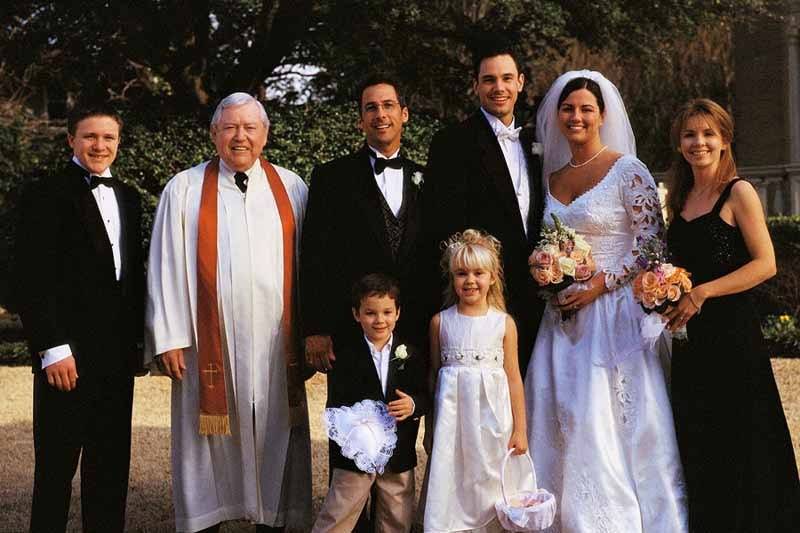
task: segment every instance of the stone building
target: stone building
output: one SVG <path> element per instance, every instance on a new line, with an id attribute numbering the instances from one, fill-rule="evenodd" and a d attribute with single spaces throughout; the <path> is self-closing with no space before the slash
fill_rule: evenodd
<path id="1" fill-rule="evenodd" d="M 736 123 L 735 149 L 740 173 L 756 186 L 768 215 L 800 214 L 800 0 L 786 0 L 785 11 L 773 19 L 765 19 L 737 27 L 733 35 L 734 87 L 734 116 Z"/>

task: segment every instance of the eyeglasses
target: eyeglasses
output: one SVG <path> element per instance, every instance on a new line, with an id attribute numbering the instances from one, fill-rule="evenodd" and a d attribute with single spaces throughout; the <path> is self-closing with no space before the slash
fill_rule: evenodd
<path id="1" fill-rule="evenodd" d="M 400 107 L 400 102 L 393 100 L 387 100 L 380 103 L 370 102 L 364 105 L 363 110 L 365 113 L 369 113 L 371 114 L 379 112 L 382 108 L 386 113 L 390 113 L 394 111 Z"/>

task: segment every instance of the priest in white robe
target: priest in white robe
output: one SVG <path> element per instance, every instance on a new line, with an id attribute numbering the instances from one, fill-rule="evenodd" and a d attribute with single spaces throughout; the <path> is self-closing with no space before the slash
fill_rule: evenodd
<path id="1" fill-rule="evenodd" d="M 294 302 L 297 249 L 308 189 L 296 174 L 260 158 L 268 136 L 269 120 L 261 103 L 246 93 L 234 93 L 221 101 L 211 121 L 211 135 L 219 157 L 176 174 L 162 192 L 155 220 L 149 255 L 147 320 L 148 351 L 154 358 L 153 364 L 172 378 L 172 486 L 177 531 L 218 531 L 222 521 L 242 519 L 255 523 L 259 532 L 307 527 L 311 519 L 311 485 L 310 439 L 302 371 L 297 364 Z"/>

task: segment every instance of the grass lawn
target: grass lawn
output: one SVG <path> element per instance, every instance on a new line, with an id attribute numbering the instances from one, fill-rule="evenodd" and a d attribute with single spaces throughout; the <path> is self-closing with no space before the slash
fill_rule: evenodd
<path id="1" fill-rule="evenodd" d="M 170 445 L 169 424 L 169 382 L 166 378 L 146 377 L 136 379 L 133 425 L 132 459 L 127 518 L 128 531 L 156 533 L 174 531 L 171 502 L 169 452 Z M 3 408 L 0 412 L 0 426 L 3 437 L 0 441 L 0 509 L 0 532 L 27 532 L 33 472 L 33 448 L 31 424 L 32 410 L 32 377 L 28 367 L 0 367 L 0 386 L 4 393 Z M 325 397 L 325 378 L 318 374 L 308 382 L 312 444 L 314 513 L 318 509 L 327 490 L 327 443 L 322 430 L 321 418 Z M 796 458 L 800 458 L 800 359 L 773 359 L 772 363 L 779 386 L 787 419 L 792 433 Z M 80 514 L 78 498 L 73 497 L 68 531 L 80 531 Z M 255 531 L 253 527 L 244 523 L 226 524 L 225 532 Z M 419 442 L 418 451 L 422 463 L 417 469 L 418 491 L 424 466 L 424 455 Z M 76 476 L 73 491 L 74 496 L 79 494 L 79 484 Z"/>

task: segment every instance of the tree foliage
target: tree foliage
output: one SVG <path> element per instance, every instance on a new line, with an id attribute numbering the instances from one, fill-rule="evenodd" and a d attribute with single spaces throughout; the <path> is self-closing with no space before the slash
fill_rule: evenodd
<path id="1" fill-rule="evenodd" d="M 111 99 L 162 103 L 183 110 L 207 106 L 234 89 L 263 93 L 265 80 L 273 83 L 287 65 L 314 65 L 322 69 L 313 79 L 314 97 L 341 101 L 347 99 L 358 79 L 369 69 L 391 70 L 405 83 L 414 107 L 443 118 L 457 116 L 471 106 L 469 47 L 484 34 L 500 32 L 518 44 L 530 74 L 542 69 L 575 40 L 594 50 L 612 51 L 620 60 L 635 58 L 641 61 L 659 54 L 670 43 L 686 38 L 711 21 L 746 16 L 763 11 L 768 0 L 716 0 L 712 2 L 669 0 L 646 2 L 635 0 L 440 0 L 170 0 L 46 2 L 37 0 L 6 3 L 0 16 L 0 72 L 29 91 L 20 98 L 46 94 L 52 99 L 71 99 L 92 91 Z M 532 97 L 541 92 L 541 86 L 531 85 Z"/>

